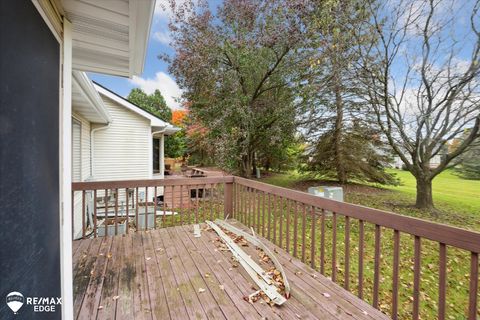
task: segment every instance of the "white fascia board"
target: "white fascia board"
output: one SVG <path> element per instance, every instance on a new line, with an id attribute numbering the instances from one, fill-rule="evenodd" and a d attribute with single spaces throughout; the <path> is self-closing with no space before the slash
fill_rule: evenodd
<path id="1" fill-rule="evenodd" d="M 130 57 L 130 78 L 134 75 L 141 75 L 143 72 L 151 26 L 153 18 L 155 6 L 155 0 L 129 0 L 129 7 L 130 28 L 129 33 L 129 45 L 131 54 Z"/>
<path id="2" fill-rule="evenodd" d="M 85 98 L 90 104 L 105 121 L 107 123 L 111 123 L 112 119 L 107 109 L 93 84 L 86 74 L 85 72 L 73 71 L 72 73 L 73 77 L 73 81 L 78 85 Z"/>

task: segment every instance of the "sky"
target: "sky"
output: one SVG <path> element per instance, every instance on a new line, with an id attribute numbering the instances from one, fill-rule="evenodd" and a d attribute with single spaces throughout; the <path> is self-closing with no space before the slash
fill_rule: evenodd
<path id="1" fill-rule="evenodd" d="M 144 70 L 141 76 L 135 76 L 131 79 L 115 76 L 110 76 L 93 73 L 89 73 L 90 78 L 111 90 L 124 97 L 128 95 L 131 89 L 138 87 L 142 89 L 148 94 L 153 93 L 155 89 L 159 89 L 165 99 L 167 104 L 171 109 L 175 109 L 179 108 L 179 103 L 175 100 L 181 96 L 181 91 L 174 79 L 168 72 L 168 64 L 158 58 L 158 55 L 162 53 L 173 54 L 172 50 L 168 45 L 170 37 L 168 27 L 168 18 L 170 13 L 164 10 L 162 5 L 168 1 L 162 0 L 157 0 L 151 27 L 144 67 Z"/>

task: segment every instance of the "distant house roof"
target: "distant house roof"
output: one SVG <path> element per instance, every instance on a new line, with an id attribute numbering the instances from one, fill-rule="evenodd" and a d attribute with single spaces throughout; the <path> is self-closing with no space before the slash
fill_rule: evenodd
<path id="1" fill-rule="evenodd" d="M 159 133 L 163 133 L 169 135 L 174 133 L 180 130 L 180 128 L 174 126 L 158 117 L 158 116 L 145 110 L 139 106 L 129 101 L 123 97 L 103 86 L 98 83 L 93 81 L 94 86 L 97 91 L 102 95 L 118 103 L 128 109 L 149 120 L 154 131 Z"/>

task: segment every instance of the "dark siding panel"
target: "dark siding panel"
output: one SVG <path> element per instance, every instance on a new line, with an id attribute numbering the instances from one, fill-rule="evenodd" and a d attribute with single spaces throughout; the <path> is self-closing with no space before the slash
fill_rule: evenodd
<path id="1" fill-rule="evenodd" d="M 25 296 L 60 296 L 59 202 L 59 45 L 51 32 L 30 0 L 0 0 L 0 180 L 0 319 L 8 319 L 14 315 L 5 303 L 5 295 L 12 291 L 19 291 Z M 34 314 L 30 306 L 25 305 L 18 311 L 21 319 L 60 319 L 60 307 L 55 314 Z"/>

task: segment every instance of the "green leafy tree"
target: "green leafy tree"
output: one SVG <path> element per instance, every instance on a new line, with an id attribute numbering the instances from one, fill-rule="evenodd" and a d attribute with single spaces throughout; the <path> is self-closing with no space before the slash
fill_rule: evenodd
<path id="1" fill-rule="evenodd" d="M 164 98 L 158 89 L 149 95 L 139 88 L 132 89 L 127 98 L 131 102 L 142 108 L 146 111 L 155 115 L 166 122 L 170 122 L 172 118 L 172 110 L 167 106 Z M 182 130 L 172 135 L 166 137 L 165 142 L 165 156 L 174 158 L 183 156 L 186 150 L 185 132 L 182 128 Z"/>
<path id="2" fill-rule="evenodd" d="M 172 115 L 171 109 L 167 105 L 164 98 L 161 93 L 157 88 L 153 93 L 149 95 L 145 93 L 142 89 L 138 88 L 133 88 L 126 99 L 140 107 L 146 111 L 151 113 L 157 116 L 161 119 L 168 122 L 171 121 Z"/>
<path id="3" fill-rule="evenodd" d="M 184 91 L 184 98 L 191 103 L 190 115 L 195 122 L 206 129 L 206 137 L 215 154 L 213 158 L 223 167 L 246 177 L 256 171 L 257 160 L 266 156 L 273 157 L 276 153 L 271 151 L 285 147 L 295 134 L 296 106 L 298 96 L 297 89 L 308 66 L 304 57 L 306 52 L 301 50 L 306 39 L 301 23 L 301 17 L 307 9 L 304 1 L 270 0 L 255 1 L 225 0 L 214 13 L 205 6 L 182 5 L 178 10 L 174 10 L 174 18 L 170 26 L 173 36 L 172 46 L 175 52 L 173 59 L 164 56 L 170 63 L 170 70 Z M 175 0 L 171 5 L 175 9 Z"/>
<path id="4" fill-rule="evenodd" d="M 309 27 L 314 29 L 312 41 L 317 47 L 317 55 L 311 58 L 312 76 L 309 80 L 308 103 L 304 111 L 303 124 L 305 128 L 305 139 L 309 146 L 305 154 L 306 161 L 302 169 L 317 175 L 335 179 L 344 184 L 351 180 L 357 180 L 381 183 L 395 183 L 396 180 L 384 170 L 391 159 L 386 143 L 381 139 L 379 129 L 372 112 L 369 112 L 369 105 L 362 101 L 363 92 L 357 69 L 360 59 L 357 47 L 370 45 L 374 41 L 369 30 L 364 28 L 365 23 L 370 17 L 366 8 L 368 1 L 362 3 L 356 0 L 323 2 L 317 6 L 310 20 Z"/>
<path id="5" fill-rule="evenodd" d="M 462 178 L 467 179 L 476 180 L 480 180 L 480 139 L 477 139 L 464 154 L 461 155 L 460 160 L 460 164 L 455 167 L 455 170 Z"/>

